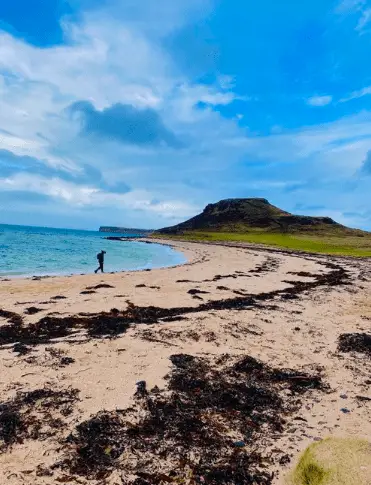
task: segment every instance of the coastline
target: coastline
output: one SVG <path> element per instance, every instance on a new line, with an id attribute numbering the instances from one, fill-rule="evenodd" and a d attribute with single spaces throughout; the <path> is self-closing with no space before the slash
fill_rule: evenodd
<path id="1" fill-rule="evenodd" d="M 20 483 L 50 485 L 67 475 L 61 469 L 54 469 L 51 476 L 37 475 L 37 466 L 49 467 L 63 458 L 67 448 L 65 438 L 80 423 L 103 410 L 125 409 L 136 404 L 134 396 L 137 381 L 146 380 L 149 389 L 155 386 L 165 390 L 169 382 L 165 377 L 173 368 L 169 357 L 174 354 L 187 354 L 214 362 L 227 354 L 230 361 L 249 356 L 277 369 L 291 369 L 308 374 L 319 374 L 329 389 L 325 391 L 314 389 L 300 395 L 301 405 L 292 415 L 288 413 L 283 431 L 265 434 L 264 443 L 257 437 L 254 443 L 263 454 L 274 456 L 274 462 L 268 465 L 269 472 L 275 472 L 274 484 L 282 484 L 289 465 L 278 464 L 287 453 L 292 463 L 308 444 L 331 435 L 369 437 L 371 433 L 371 405 L 366 401 L 360 402 L 356 396 L 370 397 L 366 382 L 371 370 L 371 361 L 361 354 L 340 353 L 337 347 L 340 334 L 369 331 L 371 276 L 371 262 L 311 255 L 283 254 L 279 251 L 173 241 L 162 241 L 187 255 L 187 263 L 179 266 L 142 271 L 106 274 L 0 281 L 1 309 L 21 316 L 25 328 L 49 317 L 53 329 L 70 317 L 81 319 L 86 315 L 87 323 L 102 312 L 135 310 L 127 325 L 111 336 L 86 333 L 84 329 L 72 326 L 69 334 L 52 338 L 34 339 L 29 354 L 17 355 L 10 340 L 0 345 L 0 360 L 5 370 L 0 381 L 1 402 L 13 399 L 17 393 L 47 388 L 78 389 L 80 400 L 67 417 L 61 417 L 63 425 L 56 435 L 45 440 L 26 440 L 22 446 L 17 444 L 0 455 L 0 470 L 10 485 Z M 120 483 L 114 470 L 107 480 L 107 484 Z M 96 483 L 83 476 L 76 476 L 76 483 Z M 74 359 L 68 366 L 60 365 L 61 356 Z M 0 317 L 0 328 L 9 324 L 6 317 Z M 40 311 L 29 315 L 26 310 L 33 307 Z M 116 467 L 125 466 L 119 460 Z"/>
<path id="2" fill-rule="evenodd" d="M 142 272 L 181 266 L 188 263 L 188 259 L 185 252 L 176 249 L 176 247 L 169 243 L 169 244 L 147 240 L 142 240 L 135 238 L 115 238 L 114 241 L 130 242 L 150 244 L 167 247 L 176 251 L 174 252 L 184 255 L 185 261 L 180 263 L 149 267 L 145 267 L 136 269 L 125 269 L 104 273 L 107 274 L 111 274 L 133 272 Z M 93 274 L 93 271 L 86 273 L 72 273 L 68 271 L 64 273 L 48 273 L 28 274 L 23 273 L 17 274 L 12 274 L 0 273 L 0 281 L 4 281 L 16 279 L 16 280 L 23 279 L 42 279 L 63 277 L 68 278 L 78 276 L 87 276 Z M 112 238 L 102 238 L 105 239 L 112 240 Z M 189 252 L 190 256 L 193 253 Z"/>

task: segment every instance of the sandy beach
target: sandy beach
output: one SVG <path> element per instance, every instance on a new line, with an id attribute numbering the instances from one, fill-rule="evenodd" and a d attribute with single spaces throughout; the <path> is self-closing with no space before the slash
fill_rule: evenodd
<path id="1" fill-rule="evenodd" d="M 12 485 L 69 483 L 92 484 L 152 483 L 135 473 L 139 463 L 144 471 L 153 469 L 153 462 L 136 463 L 122 451 L 111 457 L 111 448 L 104 450 L 109 459 L 107 473 L 81 473 L 66 460 L 79 450 L 67 437 L 76 432 L 77 426 L 103 410 L 111 412 L 137 406 L 136 383 L 144 380 L 148 389 L 167 390 L 168 381 L 165 377 L 175 368 L 169 356 L 186 354 L 202 360 L 226 373 L 228 367 L 246 356 L 256 359 L 269 369 L 290 369 L 302 376 L 320 376 L 321 385 L 295 391 L 282 382 L 274 388 L 281 399 L 290 401 L 282 412 L 285 422 L 274 430 L 257 419 L 254 426 L 261 426 L 250 441 L 229 428 L 223 415 L 224 433 L 232 441 L 243 440 L 243 446 L 270 458 L 263 467 L 267 475 L 274 473 L 272 484 L 283 484 L 287 472 L 303 449 L 314 441 L 331 436 L 371 438 L 371 356 L 361 352 L 342 352 L 337 348 L 341 334 L 370 333 L 371 309 L 371 261 L 296 254 L 264 249 L 177 242 L 172 246 L 186 254 L 189 263 L 178 267 L 139 272 L 26 279 L 0 281 L 1 313 L 0 322 L 1 404 L 18 402 L 18 412 L 42 423 L 32 432 L 20 430 L 21 440 L 13 439 L 11 431 L 8 445 L 0 440 L 0 465 L 1 483 Z M 56 424 L 46 415 L 48 408 L 43 397 L 20 401 L 25 394 L 41 388 L 61 392 L 75 388 L 78 398 L 69 397 L 56 411 L 49 411 L 60 420 Z M 107 334 L 95 316 L 105 311 L 115 321 L 124 311 L 120 326 L 111 327 Z M 157 458 L 160 469 L 166 475 L 173 457 Z M 64 324 L 52 334 L 49 329 L 58 322 Z M 37 323 L 49 316 L 42 331 Z M 95 331 L 89 331 L 89 322 L 94 318 Z M 34 329 L 32 335 L 27 333 L 27 328 Z M 153 483 L 162 483 L 159 477 Z"/>

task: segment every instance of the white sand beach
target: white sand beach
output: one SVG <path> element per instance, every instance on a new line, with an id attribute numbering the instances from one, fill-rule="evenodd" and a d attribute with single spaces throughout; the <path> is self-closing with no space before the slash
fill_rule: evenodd
<path id="1" fill-rule="evenodd" d="M 61 417 L 60 426 L 40 439 L 26 438 L 0 450 L 0 465 L 1 483 L 12 485 L 71 483 L 97 483 L 117 484 L 124 483 L 125 467 L 122 455 L 104 481 L 77 475 L 52 465 L 63 459 L 66 452 L 65 440 L 78 424 L 103 410 L 124 409 L 132 405 L 137 381 L 145 380 L 149 389 L 157 386 L 162 390 L 166 385 L 165 377 L 173 367 L 169 358 L 172 354 L 186 354 L 210 360 L 228 353 L 230 360 L 248 355 L 272 367 L 319 374 L 329 387 L 327 391 L 311 389 L 301 396 L 302 404 L 292 416 L 288 416 L 281 432 L 266 436 L 266 442 L 258 441 L 259 451 L 273 457 L 267 469 L 275 474 L 273 484 L 283 484 L 286 472 L 303 449 L 314 441 L 331 436 L 359 437 L 369 439 L 371 435 L 371 357 L 367 354 L 338 352 L 338 336 L 349 333 L 370 333 L 371 309 L 371 261 L 292 254 L 262 249 L 177 242 L 171 244 L 187 255 L 189 262 L 179 267 L 140 272 L 0 281 L 1 309 L 21 315 L 24 328 L 47 316 L 59 318 L 127 309 L 129 301 L 136 307 L 177 308 L 171 322 L 159 318 L 158 323 L 144 324 L 133 321 L 127 330 L 112 338 L 92 337 L 79 327 L 67 336 L 25 343 L 30 352 L 22 356 L 13 351 L 14 341 L 1 341 L 0 350 L 1 373 L 0 394 L 2 403 L 10 402 L 18 394 L 44 388 L 59 390 L 71 388 L 79 390 L 79 400 L 72 407 L 71 413 Z M 337 284 L 336 278 L 308 288 L 298 286 L 293 297 L 289 290 L 299 281 L 310 283 L 340 269 L 346 271 L 346 277 Z M 0 329 L 11 324 L 7 316 L 0 318 Z M 61 365 L 61 356 L 73 359 L 68 365 Z M 41 311 L 32 315 L 25 313 L 31 306 Z M 279 459 L 287 453 L 292 460 L 291 464 Z M 226 309 L 222 301 L 235 299 Z M 51 467 L 50 475 L 40 472 Z M 238 297 L 245 303 L 237 306 Z M 246 303 L 247 298 L 252 298 L 252 304 Z"/>

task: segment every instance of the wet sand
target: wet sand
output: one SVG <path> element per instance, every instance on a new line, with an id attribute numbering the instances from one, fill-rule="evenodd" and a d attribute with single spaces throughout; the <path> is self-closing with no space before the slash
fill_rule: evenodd
<path id="1" fill-rule="evenodd" d="M 252 372 L 250 385 L 259 388 L 259 382 L 282 400 L 285 423 L 273 429 L 268 418 L 268 407 L 264 408 L 265 424 L 257 418 L 252 436 L 242 436 L 219 403 L 212 404 L 224 423 L 225 443 L 221 444 L 221 453 L 229 456 L 227 436 L 231 444 L 243 441 L 243 453 L 252 447 L 268 458 L 266 472 L 275 474 L 264 483 L 282 484 L 290 463 L 310 442 L 331 436 L 354 436 L 371 439 L 371 354 L 338 351 L 338 339 L 342 334 L 371 333 L 371 261 L 295 254 L 257 248 L 231 247 L 176 242 L 172 244 L 188 256 L 190 262 L 184 266 L 142 272 L 0 281 L 0 357 L 2 368 L 0 380 L 0 400 L 21 416 L 28 416 L 33 432 L 16 428 L 7 436 L 20 435 L 23 442 L 4 443 L 4 419 L 0 421 L 0 470 L 6 484 L 98 483 L 117 484 L 134 482 L 138 465 L 128 465 L 128 458 L 121 448 L 111 458 L 111 447 L 106 450 L 109 462 L 103 475 L 84 473 L 70 466 L 53 466 L 80 452 L 81 442 L 66 439 L 72 431 L 76 439 L 76 426 L 103 411 L 112 412 L 134 406 L 137 412 L 147 413 L 148 398 L 157 403 L 155 395 L 134 397 L 137 382 L 144 380 L 149 390 L 157 385 L 164 400 L 169 398 L 169 381 L 165 375 L 176 376 L 184 370 L 191 376 L 205 365 L 204 375 L 218 383 L 224 374 L 230 376 L 222 385 L 241 386 L 236 370 L 239 361 L 249 355 L 265 367 Z M 177 366 L 169 358 L 175 354 L 186 354 L 200 359 L 197 368 Z M 159 467 L 165 474 L 169 472 L 174 456 L 166 458 L 156 457 L 157 464 L 141 464 L 141 469 Z M 271 378 L 276 370 L 290 369 L 296 372 L 278 383 Z M 24 395 L 41 388 L 63 393 L 55 397 L 44 394 Z M 306 385 L 304 376 L 318 376 L 323 386 Z M 292 391 L 290 379 L 300 379 L 304 389 Z M 60 420 L 56 423 L 47 416 L 46 409 Z M 220 428 L 212 427 L 213 433 L 221 433 Z M 34 420 L 42 424 L 35 429 Z M 174 387 L 173 392 L 184 392 Z"/>

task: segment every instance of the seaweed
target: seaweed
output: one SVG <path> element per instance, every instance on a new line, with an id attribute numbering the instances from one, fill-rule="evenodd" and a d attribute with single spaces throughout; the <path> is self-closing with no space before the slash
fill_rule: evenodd
<path id="1" fill-rule="evenodd" d="M 310 389 L 326 390 L 320 376 L 304 374 L 291 370 L 277 370 L 249 356 L 237 359 L 229 355 L 224 355 L 216 360 L 184 354 L 177 354 L 170 357 L 173 367 L 167 377 L 167 387 L 164 391 L 157 388 L 136 394 L 133 406 L 127 409 L 108 412 L 101 412 L 78 425 L 65 441 L 66 457 L 57 465 L 73 474 L 96 480 L 108 477 L 114 469 L 121 470 L 126 478 L 125 484 L 148 484 L 179 483 L 187 478 L 192 483 L 224 484 L 271 485 L 274 476 L 264 469 L 267 463 L 279 462 L 286 455 L 284 451 L 277 453 L 277 459 L 264 457 L 261 453 L 266 447 L 269 436 L 273 439 L 283 431 L 288 418 L 300 408 L 301 402 L 297 395 Z M 293 388 L 293 377 L 300 377 Z M 307 386 L 308 381 L 317 385 Z"/>
<path id="2" fill-rule="evenodd" d="M 17 443 L 22 443 L 26 440 L 41 440 L 55 435 L 61 429 L 62 417 L 71 413 L 73 406 L 78 399 L 78 389 L 72 389 L 57 391 L 47 388 L 42 388 L 30 392 L 22 393 L 18 393 L 14 399 L 0 404 L 0 453 L 13 445 Z"/>
<path id="3" fill-rule="evenodd" d="M 25 313 L 29 315 L 33 315 L 38 313 L 44 310 L 44 309 L 39 308 L 35 307 L 31 306 L 33 307 L 30 307 L 26 308 Z"/>
<path id="4" fill-rule="evenodd" d="M 371 357 L 371 335 L 364 333 L 354 333 L 350 334 L 343 334 L 339 336 L 338 350 L 341 352 L 356 352 L 363 353 Z"/>

